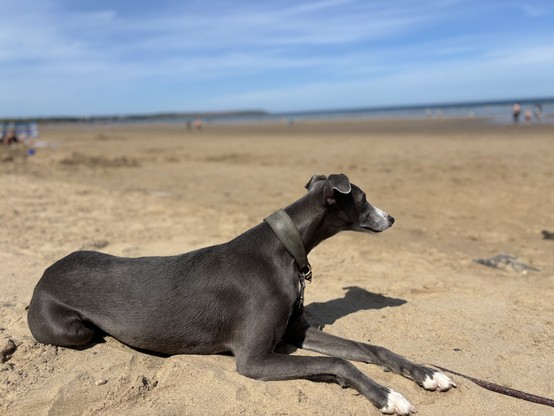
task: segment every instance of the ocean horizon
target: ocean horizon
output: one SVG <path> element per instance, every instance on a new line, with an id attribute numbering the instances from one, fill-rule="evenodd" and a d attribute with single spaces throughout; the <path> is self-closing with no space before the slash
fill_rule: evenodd
<path id="1" fill-rule="evenodd" d="M 524 111 L 530 111 L 532 122 L 554 123 L 554 96 L 544 98 L 537 98 L 444 103 L 382 106 L 278 112 L 270 112 L 263 110 L 245 110 L 209 112 L 185 112 L 84 116 L 27 117 L 19 119 L 10 119 L 0 118 L 0 123 L 32 121 L 45 122 L 114 123 L 189 123 L 197 119 L 210 123 L 227 123 L 282 121 L 293 123 L 297 121 L 309 120 L 372 119 L 395 119 L 406 118 L 410 119 L 449 118 L 482 118 L 496 124 L 505 124 L 513 122 L 513 106 L 517 101 L 521 106 L 520 122 L 525 122 Z"/>
<path id="2" fill-rule="evenodd" d="M 264 119 L 286 119 L 292 122 L 297 120 L 348 119 L 400 119 L 404 118 L 411 119 L 470 118 L 481 118 L 495 124 L 508 124 L 513 123 L 513 106 L 517 101 L 521 106 L 521 113 L 519 117 L 519 122 L 525 122 L 524 111 L 530 111 L 532 122 L 554 123 L 554 97 L 530 98 L 518 100 L 499 100 L 464 102 L 406 105 L 359 108 L 272 113 Z"/>

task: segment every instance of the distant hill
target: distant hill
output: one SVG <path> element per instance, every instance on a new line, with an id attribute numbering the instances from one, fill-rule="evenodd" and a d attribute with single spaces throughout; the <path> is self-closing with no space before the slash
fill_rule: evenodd
<path id="1" fill-rule="evenodd" d="M 270 113 L 262 110 L 242 110 L 240 111 L 205 112 L 167 113 L 139 114 L 117 115 L 81 116 L 61 116 L 22 118 L 0 118 L 0 122 L 25 122 L 30 121 L 56 123 L 88 122 L 109 123 L 107 122 L 144 121 L 153 122 L 157 121 L 180 120 L 184 121 L 189 120 L 201 119 L 206 120 L 248 117 L 254 117 L 265 116 Z"/>

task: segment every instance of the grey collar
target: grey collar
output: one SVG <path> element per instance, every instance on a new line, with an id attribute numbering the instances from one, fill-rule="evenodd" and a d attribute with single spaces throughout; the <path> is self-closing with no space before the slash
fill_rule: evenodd
<path id="1" fill-rule="evenodd" d="M 288 252 L 294 259 L 299 270 L 299 274 L 301 285 L 304 286 L 304 280 L 310 281 L 312 276 L 311 266 L 308 261 L 305 247 L 300 234 L 294 223 L 286 212 L 282 208 L 264 219 L 264 220 L 271 228 Z"/>

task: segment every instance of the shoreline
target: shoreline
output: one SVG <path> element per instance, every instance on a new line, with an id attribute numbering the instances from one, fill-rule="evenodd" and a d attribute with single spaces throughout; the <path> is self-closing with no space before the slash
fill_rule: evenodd
<path id="1" fill-rule="evenodd" d="M 552 130 L 554 124 L 550 123 L 494 123 L 491 118 L 483 117 L 446 117 L 440 118 L 350 118 L 297 120 L 291 124 L 284 120 L 237 121 L 229 122 L 205 122 L 200 130 L 192 128 L 185 122 L 172 121 L 168 122 L 94 123 L 87 122 L 79 123 L 39 123 L 40 131 L 55 130 L 75 130 L 104 132 L 109 131 L 177 131 L 185 134 L 202 133 L 246 132 L 276 133 L 280 132 L 286 135 L 299 131 L 303 133 L 312 132 L 328 132 L 333 134 L 341 132 L 350 133 L 383 133 L 414 134 L 432 132 L 448 133 L 483 132 L 511 132 L 518 129 L 527 129 L 531 131 L 547 132 Z"/>

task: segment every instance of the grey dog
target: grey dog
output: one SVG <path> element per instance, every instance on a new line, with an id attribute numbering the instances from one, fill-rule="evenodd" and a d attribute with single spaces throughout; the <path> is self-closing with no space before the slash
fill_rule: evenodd
<path id="1" fill-rule="evenodd" d="M 124 258 L 91 251 L 74 252 L 47 268 L 35 289 L 28 312 L 29 328 L 38 342 L 68 347 L 83 347 L 102 334 L 107 334 L 132 347 L 165 354 L 210 354 L 230 352 L 235 356 L 237 372 L 258 380 L 280 380 L 301 378 L 330 380 L 356 389 L 384 413 L 406 415 L 415 412 L 415 408 L 400 394 L 373 381 L 347 360 L 378 364 L 385 369 L 412 379 L 425 389 L 445 391 L 456 385 L 440 371 L 413 363 L 385 348 L 332 336 L 310 325 L 304 317 L 303 308 L 304 281 L 312 276 L 307 254 L 322 241 L 341 231 L 382 232 L 395 222 L 392 217 L 367 202 L 365 193 L 341 173 L 328 176 L 314 175 L 305 187 L 309 190 L 303 197 L 227 243 L 200 249 L 180 255 L 165 257 Z M 328 356 L 299 356 L 274 352 L 280 341 Z"/>

